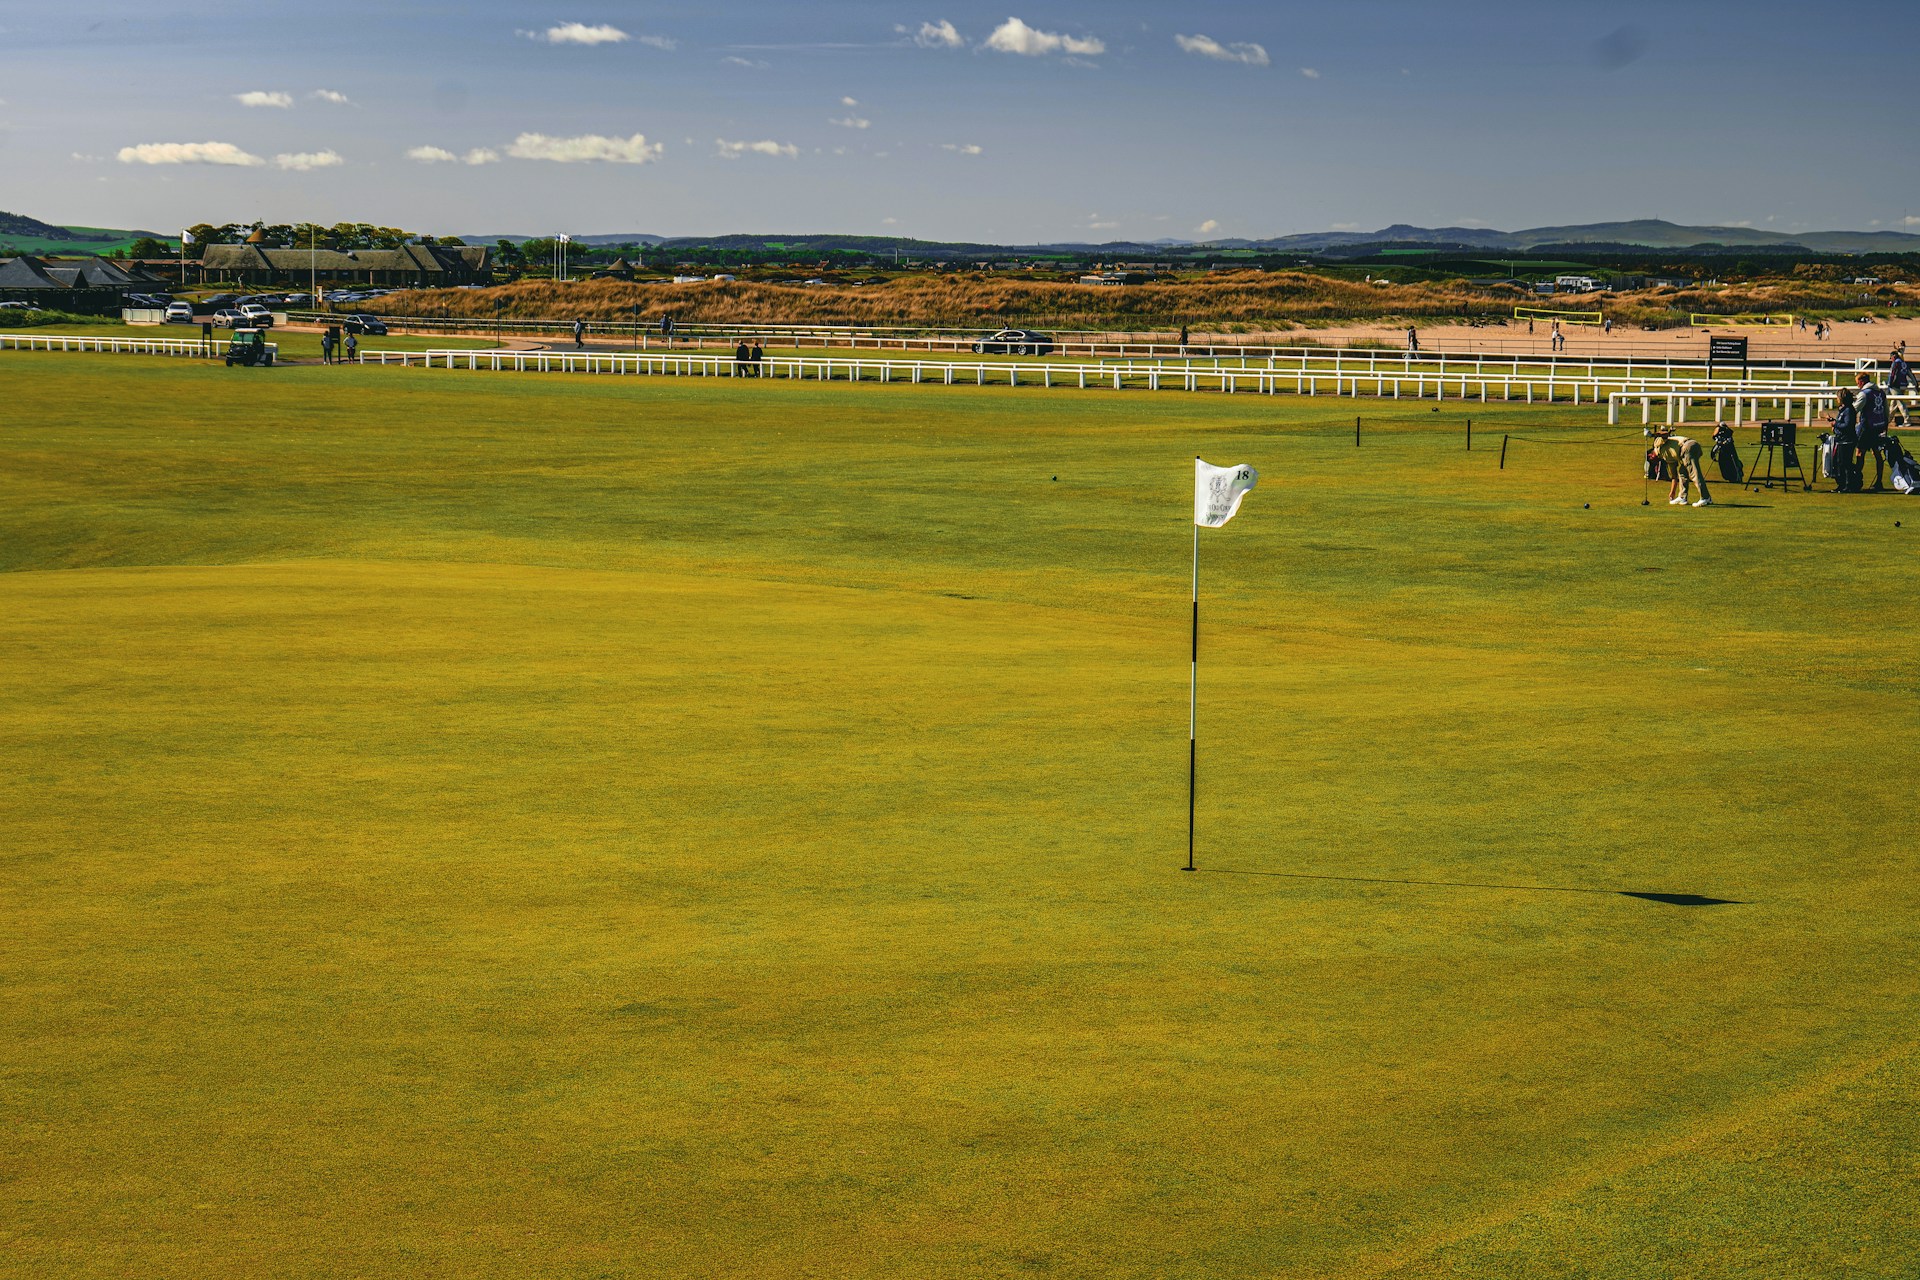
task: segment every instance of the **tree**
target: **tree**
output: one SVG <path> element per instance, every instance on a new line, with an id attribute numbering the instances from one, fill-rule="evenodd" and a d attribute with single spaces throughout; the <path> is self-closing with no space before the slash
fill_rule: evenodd
<path id="1" fill-rule="evenodd" d="M 153 259 L 173 256 L 174 246 L 153 237 L 142 237 L 137 239 L 128 247 L 127 256 L 136 259 Z"/>

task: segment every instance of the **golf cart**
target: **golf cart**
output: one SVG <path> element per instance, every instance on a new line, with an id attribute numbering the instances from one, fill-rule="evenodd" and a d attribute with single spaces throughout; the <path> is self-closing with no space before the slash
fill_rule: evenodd
<path id="1" fill-rule="evenodd" d="M 269 366 L 274 362 L 275 348 L 266 342 L 264 332 L 256 328 L 237 328 L 233 332 L 230 344 L 225 355 L 225 361 L 228 368 L 238 364 L 246 366 Z"/>

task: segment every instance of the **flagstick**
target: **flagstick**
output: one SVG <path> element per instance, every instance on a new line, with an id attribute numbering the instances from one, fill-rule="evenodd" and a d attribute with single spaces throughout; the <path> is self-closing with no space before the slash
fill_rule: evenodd
<path id="1" fill-rule="evenodd" d="M 1195 795 L 1197 771 L 1197 743 L 1196 738 L 1197 716 L 1198 568 L 1199 525 L 1196 520 L 1194 527 L 1192 582 L 1192 640 L 1190 673 L 1189 796 L 1189 858 L 1184 871 L 1194 871 Z"/>

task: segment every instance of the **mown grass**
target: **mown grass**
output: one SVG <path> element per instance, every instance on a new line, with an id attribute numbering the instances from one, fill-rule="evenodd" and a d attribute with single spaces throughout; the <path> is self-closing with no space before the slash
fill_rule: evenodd
<path id="1" fill-rule="evenodd" d="M 1583 411 L 1471 406 L 1478 429 L 1520 434 L 1507 459 L 1463 450 L 1457 411 L 1381 407 L 1356 451 L 1349 403 L 1135 393 L 628 380 L 290 368 L 249 380 L 176 362 L 8 355 L 0 470 L 0 759 L 7 1272 L 22 1275 L 1024 1276 L 1909 1276 L 1920 1262 L 1911 1185 L 1915 879 L 1902 782 L 1917 741 L 1900 500 L 1724 492 L 1719 510 L 1641 507 L 1637 444 Z M 1204 536 L 1200 874 L 1183 860 L 1190 456 L 1263 468 L 1239 520 Z M 1721 905 L 1682 906 L 1623 893 L 1699 894 Z"/>

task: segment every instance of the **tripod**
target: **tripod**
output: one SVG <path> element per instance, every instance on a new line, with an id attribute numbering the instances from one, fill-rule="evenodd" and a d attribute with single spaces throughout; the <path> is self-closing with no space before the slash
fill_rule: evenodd
<path id="1" fill-rule="evenodd" d="M 1790 490 L 1796 475 L 1804 493 L 1814 487 L 1802 468 L 1797 449 L 1797 423 L 1787 422 L 1761 422 L 1760 450 L 1744 487 L 1748 489 L 1771 490 L 1777 482 L 1783 491 Z"/>

